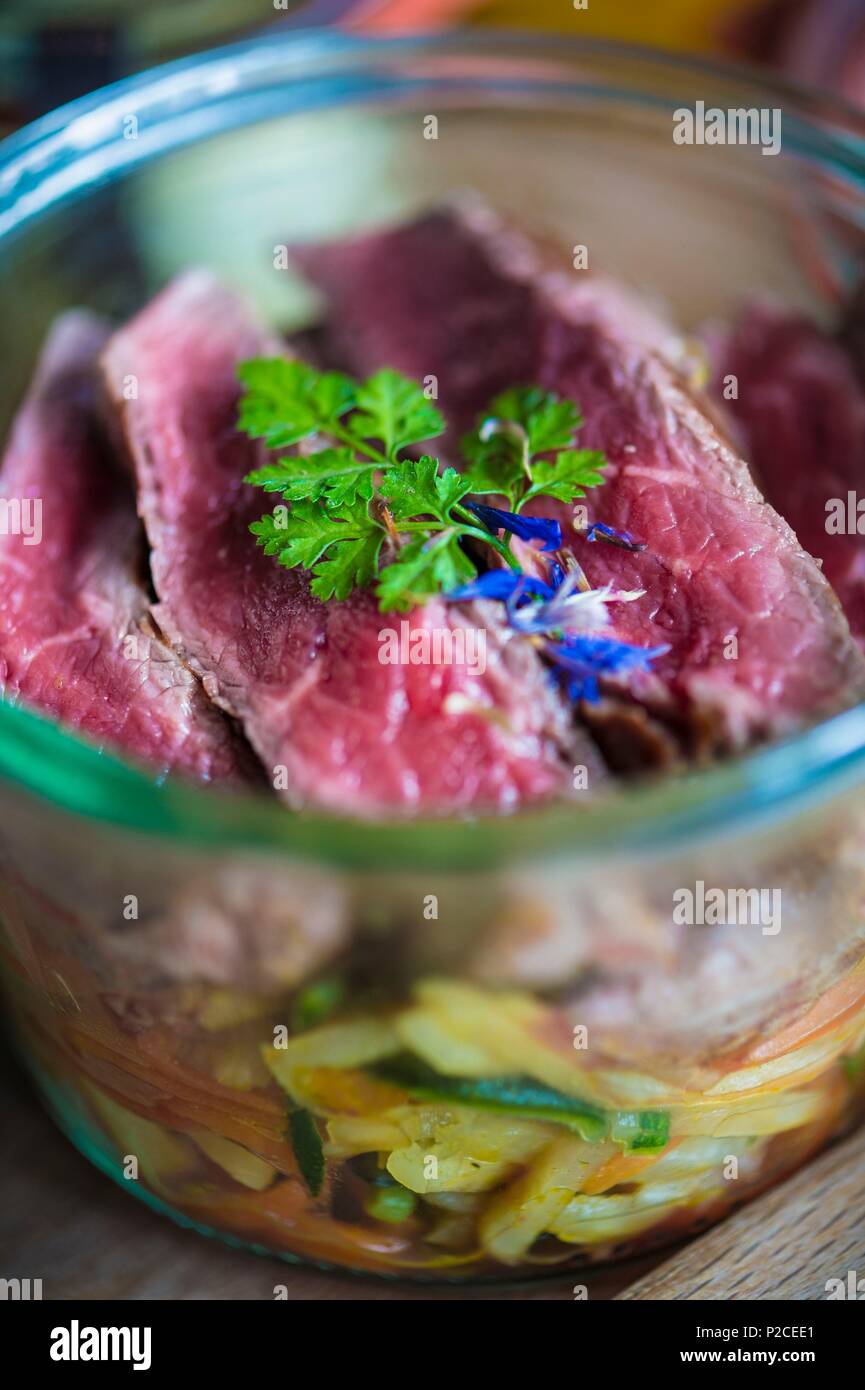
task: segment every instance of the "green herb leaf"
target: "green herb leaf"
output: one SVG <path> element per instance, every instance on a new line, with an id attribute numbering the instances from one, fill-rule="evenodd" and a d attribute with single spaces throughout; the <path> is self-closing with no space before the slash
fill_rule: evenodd
<path id="1" fill-rule="evenodd" d="M 566 448 L 571 445 L 582 422 L 582 417 L 574 402 L 560 399 L 554 392 L 546 392 L 536 387 L 515 387 L 502 393 L 494 399 L 488 412 L 489 416 L 514 422 L 524 430 L 528 438 L 529 452 L 533 455 Z"/>
<path id="2" fill-rule="evenodd" d="M 288 1132 L 301 1175 L 311 1195 L 317 1198 L 322 1188 L 325 1175 L 325 1161 L 321 1139 L 314 1116 L 307 1109 L 292 1109 L 288 1116 Z"/>
<path id="3" fill-rule="evenodd" d="M 444 432 L 445 422 L 439 411 L 432 404 L 418 384 L 390 368 L 384 368 L 356 388 L 357 412 L 350 421 L 353 436 L 363 439 L 375 439 L 381 442 L 387 456 L 392 459 L 399 450 L 409 445 L 433 438 Z"/>
<path id="4" fill-rule="evenodd" d="M 475 1079 L 443 1075 L 409 1054 L 402 1055 L 379 1063 L 369 1069 L 376 1075 L 419 1097 L 456 1103 L 474 1107 L 521 1114 L 527 1117 L 560 1123 L 575 1129 L 587 1143 L 604 1138 L 608 1130 L 605 1112 L 587 1102 L 558 1091 L 528 1077 L 514 1076 Z"/>
<path id="5" fill-rule="evenodd" d="M 438 474 L 438 460 L 423 455 L 419 460 L 404 460 L 386 472 L 379 489 L 387 503 L 395 523 L 407 522 L 428 514 L 446 524 L 451 524 L 450 509 L 471 490 L 471 483 L 452 468 L 446 468 L 444 473 Z"/>
<path id="6" fill-rule="evenodd" d="M 476 495 L 500 495 L 507 501 L 509 509 L 513 510 L 521 484 L 525 477 L 520 458 L 520 452 L 506 436 L 496 435 L 488 440 L 481 440 L 475 435 L 464 437 L 461 443 L 461 453 L 470 462 L 463 476 L 470 485 L 470 491 Z"/>
<path id="7" fill-rule="evenodd" d="M 422 603 L 435 594 L 448 591 L 476 577 L 477 568 L 459 546 L 459 534 L 455 529 L 437 533 L 431 538 L 419 537 L 404 546 L 395 561 L 381 570 L 376 591 L 381 611 L 407 611 L 417 603 Z"/>
<path id="8" fill-rule="evenodd" d="M 297 503 L 290 509 L 283 507 L 251 524 L 250 529 L 267 555 L 277 556 L 280 564 L 287 568 L 299 566 L 310 570 L 334 540 L 335 519 L 325 508 L 315 503 Z"/>
<path id="9" fill-rule="evenodd" d="M 334 542 L 323 559 L 315 566 L 311 592 L 323 602 L 331 599 L 346 600 L 355 588 L 364 588 L 373 582 L 378 572 L 378 559 L 385 533 L 379 528 L 375 528 L 352 538 Z"/>
<path id="10" fill-rule="evenodd" d="M 282 496 L 286 503 L 250 526 L 260 545 L 285 568 L 300 567 L 312 573 L 311 593 L 323 600 L 341 600 L 376 580 L 381 611 L 402 611 L 475 578 L 478 568 L 460 544 L 467 536 L 507 554 L 510 537 L 487 536 L 461 503 L 468 495 L 502 494 L 514 513 L 536 497 L 549 496 L 568 503 L 601 481 L 602 454 L 570 447 L 582 419 L 576 406 L 536 387 L 515 387 L 498 395 L 475 433 L 463 442 L 469 468 L 461 474 L 427 454 L 418 459 L 401 459 L 399 451 L 443 433 L 445 421 L 417 383 L 386 367 L 360 384 L 339 373 L 323 373 L 297 360 L 260 358 L 241 363 L 238 373 L 246 388 L 240 407 L 239 428 L 264 441 L 271 451 L 291 449 L 292 453 L 270 458 L 247 476 L 246 482 Z M 395 556 L 379 570 L 385 537 Z M 293 447 L 310 440 L 302 454 Z"/>
<path id="11" fill-rule="evenodd" d="M 355 403 L 355 387 L 349 378 L 339 373 L 321 373 L 301 362 L 278 357 L 251 359 L 239 364 L 238 376 L 247 389 L 241 401 L 238 422 L 239 429 L 253 437 L 262 438 L 270 449 L 286 448 L 313 433 L 327 432 L 339 418 L 352 409 Z"/>
<path id="12" fill-rule="evenodd" d="M 305 500 L 314 501 L 324 500 L 328 507 L 334 508 L 353 503 L 359 499 L 368 502 L 373 497 L 373 479 L 375 468 L 368 460 L 357 457 L 352 449 L 347 447 L 328 448 L 306 455 L 285 455 L 269 462 L 263 467 L 247 475 L 244 481 L 259 487 L 268 492 L 280 492 L 286 500 L 299 501 Z"/>
<path id="13" fill-rule="evenodd" d="M 287 568 L 301 567 L 313 572 L 312 594 L 322 600 L 347 598 L 355 586 L 362 587 L 372 582 L 377 572 L 379 552 L 385 536 L 384 529 L 370 517 L 367 503 L 361 497 L 353 505 L 331 510 L 322 503 L 296 502 L 291 509 L 281 508 L 251 524 L 250 528 L 267 555 L 276 555 L 280 564 Z"/>
<path id="14" fill-rule="evenodd" d="M 606 462 L 605 456 L 599 452 L 587 450 L 564 450 L 551 459 L 540 459 L 532 465 L 532 484 L 520 501 L 520 507 L 533 498 L 539 496 L 549 496 L 568 503 L 585 494 L 588 489 L 600 485 L 603 481 L 601 469 Z"/>
<path id="15" fill-rule="evenodd" d="M 486 414 L 479 419 L 475 432 L 464 438 L 461 448 L 470 465 L 465 475 L 475 494 L 500 494 L 506 498 L 510 509 L 517 511 L 532 497 L 549 496 L 568 502 L 583 494 L 585 488 L 602 480 L 597 470 L 604 461 L 602 454 L 570 449 L 582 418 L 576 406 L 552 393 L 531 387 L 519 387 L 503 392 L 493 400 Z"/>

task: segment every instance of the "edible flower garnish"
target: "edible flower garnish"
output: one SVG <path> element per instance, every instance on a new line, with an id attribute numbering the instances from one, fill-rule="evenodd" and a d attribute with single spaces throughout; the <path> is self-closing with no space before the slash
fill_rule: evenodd
<path id="1" fill-rule="evenodd" d="M 550 597 L 553 591 L 551 585 L 544 580 L 509 569 L 495 569 L 487 571 L 468 583 L 449 592 L 446 596 L 450 601 L 469 601 L 484 599 L 508 601 L 518 589 L 526 601 L 533 595 L 545 598 Z"/>
<path id="2" fill-rule="evenodd" d="M 631 551 L 638 552 L 646 550 L 646 543 L 635 539 L 629 532 L 596 522 L 590 525 L 585 532 L 586 539 L 590 542 L 601 540 Z"/>
<path id="3" fill-rule="evenodd" d="M 482 598 L 499 600 L 505 604 L 508 624 L 515 633 L 536 638 L 545 635 L 558 639 L 543 644 L 541 649 L 563 681 L 571 698 L 595 701 L 599 698 L 598 676 L 648 668 L 650 661 L 668 651 L 669 647 L 640 648 L 603 634 L 610 621 L 607 605 L 614 602 L 631 602 L 642 596 L 644 590 L 618 591 L 609 583 L 598 589 L 578 589 L 582 572 L 572 571 L 566 575 L 556 562 L 551 568 L 558 582 L 554 585 L 538 578 L 505 570 L 490 571 L 447 595 L 451 601 L 466 601 Z"/>
<path id="4" fill-rule="evenodd" d="M 562 679 L 570 699 L 596 702 L 600 696 L 598 676 L 620 674 L 637 669 L 647 671 L 651 662 L 668 651 L 668 646 L 641 648 L 604 636 L 581 635 L 558 643 L 548 643 L 544 650 Z"/>
<path id="5" fill-rule="evenodd" d="M 577 590 L 582 573 L 574 570 L 565 576 L 560 565 L 555 564 L 557 583 L 553 584 L 536 577 L 500 569 L 488 571 L 470 583 L 450 592 L 445 596 L 452 601 L 467 601 L 484 598 L 498 600 L 506 604 L 509 625 L 515 631 L 528 634 L 598 631 L 608 626 L 610 621 L 606 605 L 611 602 L 630 602 L 642 596 L 644 590 L 618 591 L 609 583 L 599 589 Z"/>
<path id="6" fill-rule="evenodd" d="M 571 572 L 555 590 L 551 590 L 544 602 L 528 605 L 518 605 L 516 591 L 508 602 L 508 615 L 510 626 L 516 631 L 532 634 L 550 633 L 561 630 L 566 633 L 597 632 L 610 624 L 607 604 L 611 602 L 631 602 L 642 596 L 645 590 L 623 591 L 617 590 L 609 583 L 599 589 L 577 590 L 579 575 Z"/>
<path id="7" fill-rule="evenodd" d="M 524 516 L 484 504 L 469 502 L 466 506 L 494 535 L 500 528 L 526 541 L 537 539 L 543 540 L 542 550 L 548 552 L 556 551 L 562 548 L 562 533 L 560 523 L 556 520 L 534 517 Z"/>

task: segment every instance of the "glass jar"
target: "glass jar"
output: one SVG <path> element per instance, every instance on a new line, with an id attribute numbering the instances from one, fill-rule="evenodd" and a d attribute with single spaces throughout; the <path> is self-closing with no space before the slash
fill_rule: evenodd
<path id="1" fill-rule="evenodd" d="M 201 1231 L 293 1260 L 411 1278 L 494 1278 L 612 1258 L 697 1229 L 785 1174 L 856 1119 L 865 1068 L 865 712 L 857 707 L 784 743 L 690 776 L 617 790 L 578 810 L 557 804 L 504 818 L 363 823 L 151 778 L 25 709 L 0 705 L 0 956 L 6 1005 L 18 1047 L 61 1128 L 98 1166 L 150 1205 Z M 604 44 L 483 34 L 372 42 L 312 33 L 271 35 L 133 77 L 40 120 L 0 148 L 0 330 L 5 364 L 0 403 L 6 428 L 53 315 L 75 303 L 120 317 L 190 261 L 219 269 L 287 329 L 308 321 L 314 301 L 290 271 L 274 277 L 274 245 L 344 233 L 407 215 L 466 185 L 564 245 L 587 244 L 609 270 L 665 299 L 687 329 L 726 313 L 758 286 L 824 316 L 854 269 L 862 221 L 865 123 L 856 114 L 817 96 L 740 72 Z M 692 103 L 783 108 L 783 152 L 674 145 L 671 112 Z M 737 907 L 738 926 L 718 923 L 717 897 Z"/>

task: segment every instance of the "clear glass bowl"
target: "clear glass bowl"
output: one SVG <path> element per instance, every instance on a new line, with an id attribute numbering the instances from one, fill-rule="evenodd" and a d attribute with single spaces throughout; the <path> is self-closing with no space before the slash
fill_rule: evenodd
<path id="1" fill-rule="evenodd" d="M 47 1102 L 71 1140 L 130 1191 L 188 1226 L 291 1259 L 405 1277 L 471 1279 L 605 1259 L 696 1229 L 790 1170 L 853 1121 L 860 1103 L 865 1017 L 865 711 L 858 707 L 788 742 L 688 778 L 618 791 L 579 813 L 557 805 L 497 820 L 360 823 L 155 780 L 18 707 L 0 705 L 0 917 L 4 990 L 15 1039 Z M 466 185 L 563 244 L 597 247 L 605 268 L 667 300 L 686 328 L 727 312 L 757 287 L 824 316 L 855 271 L 863 219 L 865 124 L 857 114 L 816 95 L 741 72 L 603 44 L 478 34 L 371 43 L 312 33 L 264 38 L 157 69 L 72 104 L 13 137 L 0 150 L 0 408 L 5 431 L 53 314 L 76 303 L 122 316 L 189 262 L 209 263 L 253 295 L 281 327 L 300 325 L 315 308 L 307 289 L 289 274 L 273 276 L 273 245 L 389 222 Z M 771 160 L 752 148 L 678 147 L 671 140 L 671 110 L 699 99 L 710 105 L 782 107 L 784 150 Z M 782 928 L 675 925 L 676 891 L 697 886 L 782 891 Z M 423 139 L 426 115 L 439 116 L 438 140 Z"/>

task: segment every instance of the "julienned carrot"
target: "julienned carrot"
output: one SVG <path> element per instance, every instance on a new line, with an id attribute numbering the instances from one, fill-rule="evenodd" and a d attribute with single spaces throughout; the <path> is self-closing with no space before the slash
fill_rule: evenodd
<path id="1" fill-rule="evenodd" d="M 632 1181 L 648 1167 L 652 1166 L 662 1155 L 668 1153 L 682 1141 L 675 1138 L 662 1149 L 652 1153 L 614 1154 L 582 1185 L 581 1193 L 587 1195 L 598 1195 L 619 1184 Z"/>
<path id="2" fill-rule="evenodd" d="M 865 1006 L 865 959 L 862 959 L 851 971 L 823 993 L 800 1018 L 749 1051 L 744 1059 L 745 1063 L 767 1061 L 781 1056 L 795 1047 L 814 1040 L 831 1029 L 846 1021 L 850 1016 Z"/>
<path id="3" fill-rule="evenodd" d="M 312 1107 L 342 1115 L 361 1116 L 379 1114 L 407 1102 L 409 1098 L 407 1092 L 355 1068 L 308 1067 L 297 1069 L 297 1080 Z"/>
<path id="4" fill-rule="evenodd" d="M 167 1097 L 195 1103 L 208 1101 L 214 1106 L 248 1118 L 250 1122 L 271 1129 L 274 1122 L 281 1119 L 283 1108 L 268 1092 L 251 1090 L 239 1092 L 223 1086 L 201 1071 L 195 1071 L 175 1060 L 139 1045 L 137 1052 L 129 1047 L 119 1048 L 115 1039 L 100 1038 L 76 1023 L 64 1028 L 64 1040 L 78 1056 L 89 1055 L 112 1064 L 120 1071 L 138 1078 L 154 1088 L 161 1087 Z"/>

